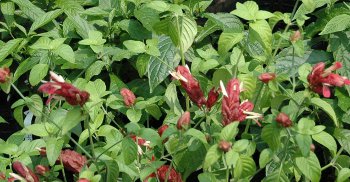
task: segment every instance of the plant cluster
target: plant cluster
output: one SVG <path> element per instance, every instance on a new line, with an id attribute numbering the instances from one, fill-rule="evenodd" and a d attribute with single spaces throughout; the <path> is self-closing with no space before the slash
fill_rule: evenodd
<path id="1" fill-rule="evenodd" d="M 292 12 L 272 12 L 261 10 L 255 1 L 237 2 L 230 13 L 209 13 L 205 11 L 213 0 L 32 0 L 1 0 L 0 5 L 0 77 L 1 95 L 10 98 L 12 117 L 0 117 L 1 126 L 13 117 L 22 129 L 13 133 L 7 139 L 0 139 L 0 180 L 33 182 L 46 181 L 77 181 L 81 182 L 116 181 L 166 181 L 171 182 L 194 181 L 299 181 L 303 180 L 318 181 L 328 176 L 328 180 L 346 181 L 350 176 L 350 130 L 346 129 L 350 123 L 350 70 L 350 3 L 334 0 L 297 0 Z"/>

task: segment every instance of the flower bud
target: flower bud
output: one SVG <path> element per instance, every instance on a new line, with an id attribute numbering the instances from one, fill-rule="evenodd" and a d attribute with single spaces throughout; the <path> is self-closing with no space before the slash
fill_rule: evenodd
<path id="1" fill-rule="evenodd" d="M 268 83 L 269 81 L 274 80 L 276 76 L 275 73 L 263 73 L 259 75 L 258 79 L 264 83 Z"/>
<path id="2" fill-rule="evenodd" d="M 287 114 L 286 114 L 282 112 L 278 114 L 276 118 L 276 122 L 280 123 L 282 126 L 286 128 L 287 127 L 288 127 L 292 126 L 292 122 Z"/>
<path id="3" fill-rule="evenodd" d="M 162 125 L 162 126 L 158 128 L 158 133 L 161 137 L 163 133 L 166 129 L 168 129 L 169 126 L 165 124 L 166 125 Z"/>
<path id="4" fill-rule="evenodd" d="M 310 146 L 310 151 L 314 152 L 315 150 L 315 146 L 316 145 L 312 144 Z"/>
<path id="5" fill-rule="evenodd" d="M 122 88 L 120 91 L 120 93 L 123 97 L 124 101 L 124 104 L 128 107 L 132 107 L 130 106 L 134 105 L 136 98 L 133 92 L 130 90 L 126 88 Z"/>
<path id="6" fill-rule="evenodd" d="M 10 69 L 8 68 L 0 68 L 0 83 L 4 83 L 7 82 L 7 81 L 10 76 Z"/>
<path id="7" fill-rule="evenodd" d="M 177 123 L 177 127 L 179 130 L 188 128 L 188 127 L 190 124 L 191 119 L 190 116 L 190 112 L 186 111 L 187 112 L 184 112 L 180 118 L 179 118 Z"/>
<path id="8" fill-rule="evenodd" d="M 39 178 L 36 176 L 32 170 L 20 162 L 18 161 L 16 161 L 12 163 L 12 166 L 15 171 L 28 182 L 39 182 Z"/>
<path id="9" fill-rule="evenodd" d="M 232 144 L 230 142 L 226 141 L 220 141 L 219 144 L 219 146 L 218 146 L 220 150 L 222 150 L 224 152 L 228 152 L 231 148 Z"/>
<path id="10" fill-rule="evenodd" d="M 217 102 L 219 95 L 219 93 L 217 89 L 216 91 L 214 86 L 209 92 L 208 94 L 208 98 L 206 102 L 206 106 L 209 111 L 214 104 L 215 106 L 216 101 Z"/>
<path id="11" fill-rule="evenodd" d="M 290 41 L 293 43 L 297 41 L 301 38 L 301 33 L 298 29 L 297 31 L 293 31 L 295 32 L 290 36 Z"/>
<path id="12" fill-rule="evenodd" d="M 37 165 L 35 168 L 36 173 L 43 176 L 48 172 L 49 172 L 50 169 L 46 166 L 41 165 Z"/>
<path id="13" fill-rule="evenodd" d="M 91 181 L 85 178 L 80 178 L 80 180 L 79 178 L 77 182 L 89 182 Z"/>

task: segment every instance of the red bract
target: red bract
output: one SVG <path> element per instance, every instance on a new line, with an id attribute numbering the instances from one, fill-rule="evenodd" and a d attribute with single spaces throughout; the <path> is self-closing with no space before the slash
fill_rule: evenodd
<path id="1" fill-rule="evenodd" d="M 198 107 L 200 107 L 204 104 L 206 104 L 206 101 L 203 92 L 200 87 L 199 83 L 191 74 L 189 70 L 189 69 L 184 66 L 179 66 L 176 68 L 177 74 L 178 76 L 179 74 L 181 78 L 177 78 L 179 79 L 182 86 L 185 90 L 189 97 L 191 101 L 195 103 Z"/>
<path id="2" fill-rule="evenodd" d="M 43 176 L 48 172 L 49 172 L 50 169 L 46 166 L 41 165 L 37 165 L 35 168 L 36 173 L 39 174 Z"/>
<path id="3" fill-rule="evenodd" d="M 122 88 L 120 91 L 120 93 L 123 97 L 124 101 L 124 104 L 128 107 L 132 107 L 130 106 L 134 105 L 136 98 L 133 92 L 130 90 L 126 88 Z"/>
<path id="4" fill-rule="evenodd" d="M 131 136 L 130 134 L 131 139 L 135 141 L 136 142 L 137 140 L 137 144 L 141 146 L 145 146 L 148 147 L 149 145 L 149 141 L 147 141 L 144 139 L 140 137 L 136 137 L 138 136 L 132 134 Z"/>
<path id="5" fill-rule="evenodd" d="M 222 150 L 224 152 L 228 152 L 231 148 L 232 144 L 230 142 L 226 141 L 220 141 L 218 146 L 220 150 Z"/>
<path id="6" fill-rule="evenodd" d="M 39 179 L 34 173 L 31 169 L 24 165 L 20 162 L 18 161 L 16 161 L 12 163 L 12 166 L 15 171 L 28 182 L 39 182 Z"/>
<path id="7" fill-rule="evenodd" d="M 282 112 L 278 114 L 276 118 L 276 122 L 280 123 L 283 127 L 288 127 L 292 126 L 292 122 L 287 114 L 286 114 Z"/>
<path id="8" fill-rule="evenodd" d="M 63 167 L 70 171 L 74 173 L 79 173 L 82 169 L 87 163 L 87 161 L 86 157 L 74 151 L 67 149 L 62 151 L 61 152 L 61 153 L 57 162 L 59 162 L 62 160 Z"/>
<path id="9" fill-rule="evenodd" d="M 52 81 L 44 83 L 44 84 L 39 87 L 38 91 L 44 93 L 49 94 L 50 96 L 46 103 L 47 104 L 49 104 L 52 98 L 59 96 L 63 97 L 70 105 L 78 105 L 82 106 L 83 105 L 88 101 L 89 97 L 89 93 L 85 91 L 81 91 L 77 88 L 72 85 L 72 84 L 64 82 L 64 80 L 59 76 L 52 72 L 50 72 Z"/>
<path id="10" fill-rule="evenodd" d="M 91 181 L 85 178 L 80 178 L 80 180 L 79 178 L 77 182 L 89 182 Z"/>
<path id="11" fill-rule="evenodd" d="M 295 31 L 290 37 L 290 41 L 292 42 L 295 42 L 299 40 L 301 37 L 301 32 L 299 30 Z"/>
<path id="12" fill-rule="evenodd" d="M 216 88 L 214 87 L 209 91 L 208 96 L 208 98 L 206 102 L 206 106 L 209 111 L 210 111 L 211 107 L 217 102 L 219 95 L 219 91 L 214 89 Z"/>
<path id="13" fill-rule="evenodd" d="M 148 182 L 148 178 L 154 178 L 158 176 L 159 181 L 162 182 L 166 181 L 166 177 L 168 173 L 168 176 L 167 181 L 170 182 L 182 182 L 182 178 L 180 173 L 176 172 L 177 171 L 173 168 L 170 169 L 170 172 L 169 170 L 170 166 L 168 165 L 164 165 L 157 169 L 157 175 L 154 173 L 150 174 L 145 180 L 145 182 Z"/>
<path id="14" fill-rule="evenodd" d="M 331 66 L 329 68 L 325 69 L 325 63 L 322 62 L 315 65 L 314 66 L 311 73 L 309 74 L 307 78 L 311 89 L 315 92 L 319 94 L 322 94 L 323 96 L 328 98 L 331 95 L 330 86 L 334 86 L 341 87 L 345 85 L 350 85 L 350 80 L 337 74 L 333 73 L 332 72 L 342 67 L 342 63 L 338 62 L 336 62 Z"/>
<path id="15" fill-rule="evenodd" d="M 162 126 L 158 128 L 158 133 L 161 137 L 163 133 L 166 129 L 168 129 L 169 126 L 165 124 L 166 125 L 162 125 Z"/>
<path id="16" fill-rule="evenodd" d="M 251 102 L 245 101 L 240 104 L 240 97 L 239 99 L 240 91 L 240 84 L 238 79 L 231 79 L 228 83 L 226 88 L 226 90 L 221 81 L 222 88 L 223 86 L 222 91 L 224 94 L 224 96 L 222 100 L 222 112 L 223 120 L 222 122 L 224 126 L 225 126 L 235 121 L 239 121 L 239 122 L 243 121 L 247 118 L 252 119 L 256 119 L 261 117 L 261 115 L 260 114 L 251 112 L 253 110 L 254 106 Z M 251 116 L 246 116 L 249 115 Z M 259 124 L 257 121 L 256 122 Z"/>
<path id="17" fill-rule="evenodd" d="M 0 68 L 0 83 L 4 83 L 7 82 L 7 81 L 10 76 L 10 69 L 8 68 Z"/>
<path id="18" fill-rule="evenodd" d="M 190 112 L 186 111 L 187 112 L 184 112 L 180 118 L 179 118 L 177 123 L 177 127 L 179 130 L 188 128 L 188 127 L 190 124 L 191 119 L 190 116 Z"/>
<path id="19" fill-rule="evenodd" d="M 276 76 L 275 73 L 263 73 L 261 74 L 260 74 L 258 78 L 259 78 L 259 80 L 265 83 L 267 83 L 272 80 L 274 80 Z"/>

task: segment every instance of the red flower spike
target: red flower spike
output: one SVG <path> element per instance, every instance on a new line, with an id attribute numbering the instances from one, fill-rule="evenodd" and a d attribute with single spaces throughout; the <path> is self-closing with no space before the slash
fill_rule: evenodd
<path id="1" fill-rule="evenodd" d="M 187 129 L 190 124 L 191 119 L 190 116 L 190 112 L 186 111 L 187 112 L 184 112 L 180 118 L 179 118 L 177 123 L 177 127 L 179 130 L 183 129 Z"/>
<path id="2" fill-rule="evenodd" d="M 314 66 L 311 73 L 309 74 L 307 78 L 311 89 L 315 92 L 322 95 L 327 98 L 331 96 L 331 91 L 329 87 L 333 86 L 340 87 L 344 86 L 345 85 L 350 85 L 350 80 L 337 74 L 333 73 L 332 72 L 342 67 L 342 63 L 338 62 L 336 62 L 331 66 L 329 68 L 325 69 L 325 63 L 322 62 L 315 65 Z"/>
<path id="3" fill-rule="evenodd" d="M 270 81 L 275 79 L 276 77 L 275 73 L 263 73 L 259 75 L 258 79 L 264 83 L 268 83 Z"/>
<path id="4" fill-rule="evenodd" d="M 148 178 L 156 178 L 154 177 L 158 176 L 159 181 L 162 182 L 168 181 L 169 182 L 182 182 L 182 178 L 180 173 L 178 173 L 174 168 L 168 169 L 171 167 L 168 165 L 164 165 L 157 169 L 157 176 L 155 173 L 150 174 L 145 180 L 145 182 L 148 182 Z M 168 177 L 166 180 L 167 175 L 168 173 Z"/>
<path id="5" fill-rule="evenodd" d="M 222 150 L 224 152 L 228 152 L 231 148 L 232 144 L 230 142 L 226 141 L 220 141 L 218 146 L 220 150 Z"/>
<path id="6" fill-rule="evenodd" d="M 81 91 L 77 88 L 72 85 L 72 84 L 65 82 L 61 76 L 59 76 L 52 72 L 50 72 L 52 81 L 44 83 L 44 84 L 39 87 L 38 91 L 44 93 L 49 94 L 50 96 L 46 103 L 47 104 L 49 104 L 52 98 L 59 96 L 63 97 L 69 104 L 74 106 L 77 105 L 83 106 L 88 100 L 90 95 L 89 94 L 89 93 L 85 91 Z"/>
<path id="7" fill-rule="evenodd" d="M 180 79 L 180 82 L 182 86 L 185 90 L 189 97 L 191 101 L 195 103 L 198 107 L 200 107 L 205 104 L 206 104 L 206 101 L 203 92 L 200 87 L 199 83 L 192 75 L 189 70 L 189 69 L 184 66 L 178 66 L 176 69 L 176 74 L 172 74 L 174 77 Z M 176 75 L 180 75 L 181 76 L 176 76 Z"/>
<path id="8" fill-rule="evenodd" d="M 55 162 L 60 163 L 61 159 L 62 160 L 63 166 L 68 170 L 74 173 L 78 173 L 82 170 L 83 166 L 87 165 L 87 161 L 86 157 L 72 150 L 67 149 L 62 151 L 61 152 L 61 153 L 58 160 Z"/>
<path id="9" fill-rule="evenodd" d="M 89 182 L 91 181 L 85 178 L 80 178 L 80 180 L 79 178 L 77 182 Z"/>
<path id="10" fill-rule="evenodd" d="M 219 90 L 215 90 L 215 87 L 214 87 L 209 91 L 208 96 L 208 98 L 206 102 L 206 106 L 208 110 L 209 112 L 211 108 L 217 101 L 219 96 Z"/>
<path id="11" fill-rule="evenodd" d="M 132 107 L 130 106 L 134 105 L 136 98 L 133 92 L 130 90 L 126 88 L 122 88 L 120 91 L 120 93 L 123 97 L 124 101 L 124 104 L 128 107 Z"/>
<path id="12" fill-rule="evenodd" d="M 39 179 L 34 173 L 31 169 L 24 165 L 20 162 L 18 161 L 16 161 L 12 163 L 12 166 L 15 171 L 28 182 L 39 182 Z"/>
<path id="13" fill-rule="evenodd" d="M 41 165 L 37 165 L 35 168 L 36 173 L 43 176 L 48 172 L 49 172 L 50 169 L 46 166 Z"/>
<path id="14" fill-rule="evenodd" d="M 4 83 L 7 82 L 7 81 L 10 76 L 10 69 L 8 68 L 0 68 L 0 83 Z"/>
<path id="15" fill-rule="evenodd" d="M 131 139 L 136 142 L 137 140 L 137 144 L 141 146 L 145 146 L 148 147 L 150 143 L 151 142 L 147 141 L 144 139 L 140 137 L 136 137 L 138 136 L 132 134 L 131 136 L 130 134 Z"/>
<path id="16" fill-rule="evenodd" d="M 222 87 L 222 91 L 224 94 L 224 96 L 222 100 L 222 112 L 223 120 L 222 122 L 224 126 L 228 125 L 232 122 L 237 121 L 241 122 L 245 120 L 246 119 L 255 119 L 263 117 L 261 115 L 257 113 L 251 112 L 253 110 L 254 106 L 251 102 L 245 101 L 243 101 L 240 105 L 240 100 L 239 95 L 241 90 L 240 89 L 240 84 L 238 79 L 232 79 L 228 82 L 227 87 L 227 91 L 222 82 L 220 83 Z M 260 124 L 257 122 L 256 120 L 257 124 Z"/>
<path id="17" fill-rule="evenodd" d="M 280 123 L 282 126 L 286 128 L 292 126 L 292 124 L 293 124 L 288 115 L 282 112 L 278 114 L 276 118 L 276 122 Z"/>

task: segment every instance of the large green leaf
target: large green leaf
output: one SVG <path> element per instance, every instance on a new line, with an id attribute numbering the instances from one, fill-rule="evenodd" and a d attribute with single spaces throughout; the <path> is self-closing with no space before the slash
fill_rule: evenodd
<path id="1" fill-rule="evenodd" d="M 13 2 L 17 4 L 24 14 L 32 20 L 34 21 L 34 20 L 38 19 L 43 16 L 44 16 L 45 12 L 41 9 L 33 4 L 32 3 L 31 1 L 27 0 L 12 0 Z"/>
<path id="2" fill-rule="evenodd" d="M 340 15 L 339 15 L 331 19 L 326 25 L 320 34 L 321 35 L 329 34 L 332 33 L 342 31 L 350 27 L 350 15 L 344 14 Z"/>
<path id="3" fill-rule="evenodd" d="M 153 92 L 154 88 L 159 84 L 169 75 L 169 71 L 171 71 L 178 65 L 180 58 L 179 54 L 177 53 L 176 48 L 169 37 L 165 36 L 160 36 L 159 39 L 158 48 L 161 54 L 161 55 L 157 57 L 153 56 L 150 56 L 150 58 L 148 66 L 148 75 L 150 88 L 150 92 Z"/>
<path id="4" fill-rule="evenodd" d="M 35 20 L 32 25 L 29 31 L 29 34 L 33 32 L 37 29 L 45 25 L 53 20 L 63 13 L 63 11 L 59 9 L 58 9 L 48 12 L 36 19 Z"/>
<path id="5" fill-rule="evenodd" d="M 250 30 L 250 35 L 256 39 L 261 45 L 263 45 L 266 52 L 267 53 L 271 53 L 272 49 L 272 31 L 267 21 L 265 20 L 260 20 L 249 24 Z"/>
<path id="6" fill-rule="evenodd" d="M 75 63 L 75 55 L 73 50 L 70 46 L 66 44 L 63 44 L 61 45 L 54 50 L 53 51 L 54 53 L 58 55 L 65 60 L 71 63 Z"/>
<path id="7" fill-rule="evenodd" d="M 204 162 L 203 167 L 205 170 L 212 166 L 214 163 L 218 161 L 221 156 L 222 152 L 222 151 L 219 150 L 218 145 L 219 144 L 213 144 L 215 145 L 211 146 L 207 152 Z"/>
<path id="8" fill-rule="evenodd" d="M 264 127 L 262 130 L 261 136 L 263 140 L 267 143 L 272 150 L 276 150 L 280 145 L 280 132 L 281 132 L 280 128 L 277 127 L 276 124 L 269 124 L 265 126 Z"/>
<path id="9" fill-rule="evenodd" d="M 238 133 L 239 130 L 238 129 L 239 122 L 233 122 L 223 128 L 220 134 L 220 138 L 221 140 L 230 141 L 235 138 L 235 137 Z"/>
<path id="10" fill-rule="evenodd" d="M 342 168 L 339 172 L 337 177 L 336 182 L 344 182 L 349 180 L 350 176 L 350 169 L 348 168 Z"/>
<path id="11" fill-rule="evenodd" d="M 253 175 L 254 174 L 256 170 L 256 166 L 254 160 L 250 157 L 242 155 L 238 158 L 236 166 L 234 169 L 234 177 L 238 179 L 242 179 Z"/>
<path id="12" fill-rule="evenodd" d="M 326 147 L 330 150 L 333 155 L 335 155 L 337 150 L 337 144 L 334 138 L 329 134 L 323 131 L 317 134 L 312 135 L 312 138 L 316 141 L 322 145 Z"/>
<path id="13" fill-rule="evenodd" d="M 130 164 L 135 160 L 137 159 L 137 151 L 138 151 L 136 143 L 130 138 L 129 137 L 125 137 L 122 141 L 122 154 L 125 164 Z"/>
<path id="14" fill-rule="evenodd" d="M 113 160 L 111 161 L 112 160 L 107 160 L 103 162 L 106 164 L 107 171 L 106 172 L 106 182 L 113 182 L 118 178 L 119 174 L 119 167 L 117 162 Z"/>
<path id="15" fill-rule="evenodd" d="M 85 75 L 86 80 L 90 80 L 93 76 L 98 75 L 100 74 L 105 65 L 105 62 L 101 61 L 96 61 L 86 70 Z"/>
<path id="16" fill-rule="evenodd" d="M 5 1 L 7 2 L 1 2 L 0 5 L 1 11 L 5 19 L 7 25 L 10 26 L 15 22 L 14 18 L 15 8 L 14 3 L 10 1 Z"/>
<path id="17" fill-rule="evenodd" d="M 218 43 L 218 51 L 220 54 L 224 54 L 230 51 L 234 45 L 240 42 L 243 38 L 243 33 L 236 33 L 224 32 L 220 35 Z"/>
<path id="18" fill-rule="evenodd" d="M 176 85 L 174 83 L 170 83 L 167 88 L 164 97 L 164 99 L 172 112 L 173 112 L 177 115 L 181 115 L 182 111 L 182 108 L 180 104 L 179 100 L 177 96 Z"/>
<path id="19" fill-rule="evenodd" d="M 336 127 L 338 127 L 339 126 L 337 118 L 335 112 L 332 107 L 331 105 L 319 98 L 312 98 L 311 101 L 312 104 L 320 108 L 330 116 Z"/>
<path id="20" fill-rule="evenodd" d="M 37 85 L 47 74 L 49 67 L 49 65 L 45 64 L 38 64 L 36 65 L 31 69 L 29 77 L 29 83 L 33 86 Z"/>
<path id="21" fill-rule="evenodd" d="M 308 135 L 301 134 L 297 134 L 295 137 L 296 142 L 303 156 L 305 157 L 309 156 L 310 151 L 310 147 L 312 143 L 312 140 L 310 136 Z"/>
<path id="22" fill-rule="evenodd" d="M 12 53 L 16 53 L 14 51 L 16 50 L 17 46 L 21 43 L 23 39 L 21 38 L 17 38 L 19 39 L 13 39 L 9 41 L 3 45 L 1 46 L 0 51 L 0 62 L 2 62 L 6 57 Z"/>
<path id="23" fill-rule="evenodd" d="M 232 14 L 224 13 L 219 13 L 215 14 L 211 13 L 207 13 L 206 12 L 205 17 L 209 19 L 207 20 L 212 22 L 211 24 L 217 25 L 220 28 L 224 31 L 227 32 L 234 32 L 238 33 L 243 31 L 244 29 L 242 22 L 236 16 Z"/>
<path id="24" fill-rule="evenodd" d="M 295 160 L 296 165 L 305 176 L 313 182 L 317 182 L 320 180 L 321 174 L 321 169 L 320 164 L 317 157 L 314 153 L 310 153 L 309 157 L 297 157 Z"/>
<path id="25" fill-rule="evenodd" d="M 70 110 L 69 110 L 63 122 L 62 129 L 62 133 L 63 135 L 70 131 L 72 129 L 78 124 L 82 121 L 83 117 L 82 112 L 80 108 L 81 107 L 76 107 Z"/>

